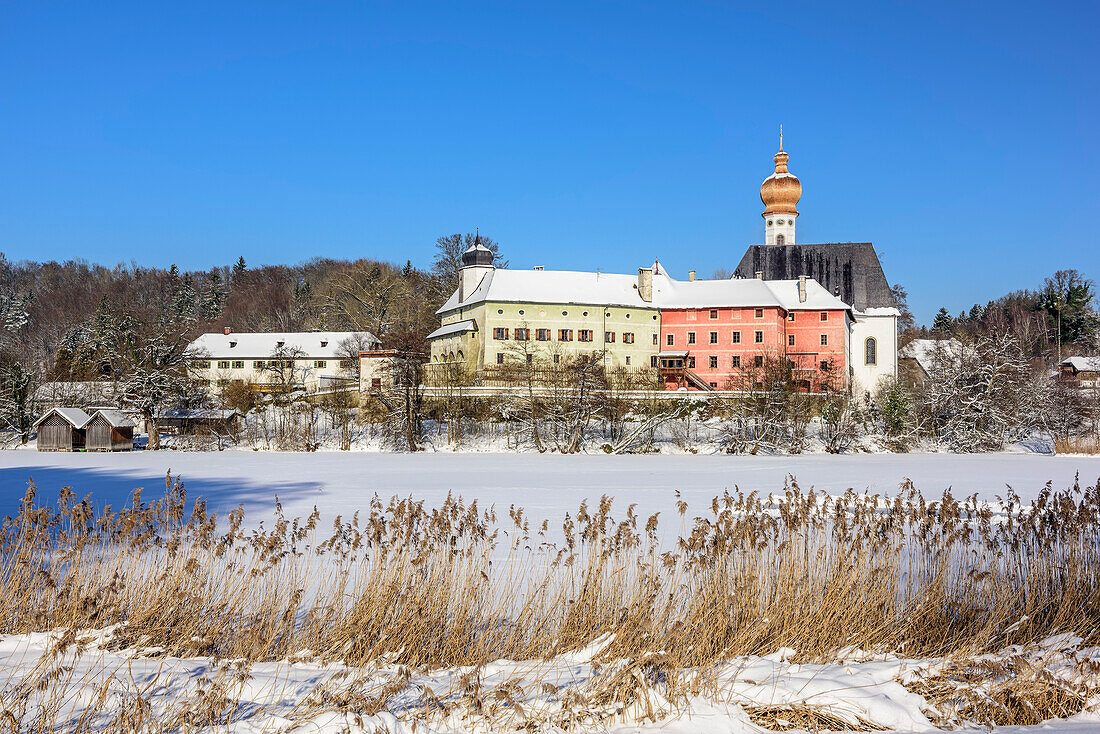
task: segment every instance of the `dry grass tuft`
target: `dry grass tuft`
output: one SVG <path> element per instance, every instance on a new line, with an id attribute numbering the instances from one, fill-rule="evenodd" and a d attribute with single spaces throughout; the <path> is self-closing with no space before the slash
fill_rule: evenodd
<path id="1" fill-rule="evenodd" d="M 770 731 L 785 731 L 794 730 L 810 732 L 860 732 L 881 731 L 885 730 L 857 716 L 844 717 L 810 706 L 800 705 L 798 706 L 746 706 L 742 707 L 754 724 Z"/>

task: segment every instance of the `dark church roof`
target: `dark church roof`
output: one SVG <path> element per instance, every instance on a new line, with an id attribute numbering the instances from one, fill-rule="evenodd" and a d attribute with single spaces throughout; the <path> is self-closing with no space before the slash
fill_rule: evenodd
<path id="1" fill-rule="evenodd" d="M 883 307 L 892 307 L 896 305 L 876 252 L 872 243 L 826 243 L 820 244 L 772 245 L 750 245 L 735 272 L 737 277 L 751 278 L 761 271 L 765 280 L 790 280 L 805 275 L 816 280 L 829 291 L 837 293 L 843 301 L 858 310 Z"/>

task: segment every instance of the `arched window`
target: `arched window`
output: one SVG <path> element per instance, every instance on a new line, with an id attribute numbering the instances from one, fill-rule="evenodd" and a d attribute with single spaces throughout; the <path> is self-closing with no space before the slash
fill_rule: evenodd
<path id="1" fill-rule="evenodd" d="M 785 238 L 783 234 L 778 234 L 776 237 L 776 245 L 780 245 L 780 246 L 785 244 Z"/>
<path id="2" fill-rule="evenodd" d="M 457 356 L 459 361 L 464 361 L 465 358 L 463 352 L 459 349 Z"/>
<path id="3" fill-rule="evenodd" d="M 865 365 L 877 365 L 877 343 L 876 339 L 872 337 L 868 337 L 865 341 Z"/>

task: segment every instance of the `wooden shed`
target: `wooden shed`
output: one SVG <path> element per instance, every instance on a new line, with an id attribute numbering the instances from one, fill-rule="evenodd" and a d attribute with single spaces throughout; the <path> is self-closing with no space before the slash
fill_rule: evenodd
<path id="1" fill-rule="evenodd" d="M 37 431 L 37 450 L 42 451 L 69 451 L 84 450 L 86 442 L 86 427 L 91 419 L 86 412 L 78 408 L 64 407 L 56 407 L 44 414 L 33 424 Z"/>
<path id="2" fill-rule="evenodd" d="M 100 409 L 92 416 L 86 426 L 86 449 L 90 451 L 120 451 L 133 449 L 135 424 L 120 411 L 109 409 Z"/>

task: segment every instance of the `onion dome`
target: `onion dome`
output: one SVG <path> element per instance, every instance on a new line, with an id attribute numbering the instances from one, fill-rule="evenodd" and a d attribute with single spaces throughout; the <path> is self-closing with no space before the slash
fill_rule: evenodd
<path id="1" fill-rule="evenodd" d="M 779 152 L 774 156 L 775 172 L 764 181 L 760 190 L 760 197 L 766 208 L 762 215 L 764 218 L 774 214 L 790 214 L 797 215 L 796 206 L 801 197 L 802 189 L 799 179 L 788 171 L 789 156 L 783 149 L 781 140 Z"/>
<path id="2" fill-rule="evenodd" d="M 479 266 L 491 266 L 494 258 L 494 253 L 482 244 L 479 236 L 476 236 L 474 242 L 462 255 L 462 267 Z"/>

